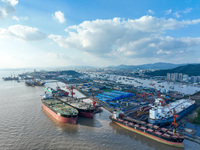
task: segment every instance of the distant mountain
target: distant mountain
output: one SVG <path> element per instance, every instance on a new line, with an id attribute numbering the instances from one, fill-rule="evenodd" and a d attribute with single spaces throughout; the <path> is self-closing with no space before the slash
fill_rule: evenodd
<path id="1" fill-rule="evenodd" d="M 47 71 L 47 73 L 51 74 L 55 74 L 59 73 L 59 75 L 67 75 L 78 76 L 81 74 L 73 70 L 63 70 L 61 71 Z"/>
<path id="2" fill-rule="evenodd" d="M 130 70 L 145 69 L 150 69 L 154 70 L 161 69 L 170 69 L 185 65 L 186 64 L 177 64 L 167 63 L 159 62 L 157 63 L 152 64 L 136 65 L 127 65 L 111 66 L 110 66 L 106 68 L 115 69 L 126 70 Z"/>
<path id="3" fill-rule="evenodd" d="M 89 66 L 69 66 L 65 68 L 72 69 L 93 69 L 97 67 Z"/>
<path id="4" fill-rule="evenodd" d="M 188 64 L 190 65 L 180 66 L 172 69 L 162 70 L 158 70 L 150 73 L 146 73 L 149 75 L 154 76 L 166 76 L 168 72 L 169 73 L 181 73 L 186 74 L 190 76 L 200 76 L 200 64 Z"/>

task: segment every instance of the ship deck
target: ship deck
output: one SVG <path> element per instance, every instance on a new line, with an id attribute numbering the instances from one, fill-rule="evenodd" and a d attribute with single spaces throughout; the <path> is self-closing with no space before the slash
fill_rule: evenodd
<path id="1" fill-rule="evenodd" d="M 70 97 L 62 97 L 58 99 L 76 108 L 86 110 L 92 110 L 96 109 L 92 106 L 88 104 L 86 104 L 86 103 L 81 101 L 81 100 L 73 98 L 73 99 Z"/>

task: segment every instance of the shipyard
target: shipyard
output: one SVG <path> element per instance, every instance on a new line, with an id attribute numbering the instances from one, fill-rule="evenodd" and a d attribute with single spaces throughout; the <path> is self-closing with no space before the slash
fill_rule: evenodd
<path id="1" fill-rule="evenodd" d="M 42 72 L 34 70 L 35 71 L 19 74 L 17 82 L 23 84 L 28 87 L 33 88 L 37 86 L 42 88 L 41 102 L 43 110 L 57 122 L 78 125 L 80 117 L 83 121 L 84 118 L 93 119 L 99 114 L 105 113 L 107 110 L 110 114 L 108 117 L 110 120 L 123 128 L 127 129 L 134 134 L 139 134 L 157 142 L 174 147 L 184 147 L 183 140 L 188 140 L 196 143 L 200 143 L 200 138 L 197 130 L 187 126 L 194 121 L 193 115 L 199 107 L 199 98 L 193 99 L 193 94 L 179 92 L 171 89 L 171 85 L 165 85 L 164 81 L 159 80 L 159 82 L 151 79 L 145 79 L 135 76 L 111 75 L 100 73 L 95 75 L 90 72 L 75 71 L 70 70 L 62 71 L 52 71 Z M 168 86 L 168 88 L 163 88 Z"/>
<path id="2" fill-rule="evenodd" d="M 0 0 L 0 53 L 0 101 L 1 119 L 0 150 L 102 150 L 170 150 L 200 150 L 200 29 L 200 1 L 183 0 L 179 1 L 167 0 L 158 1 L 154 0 L 127 1 L 103 0 L 98 1 L 86 0 L 67 1 L 61 0 L 57 1 L 21 0 Z"/>

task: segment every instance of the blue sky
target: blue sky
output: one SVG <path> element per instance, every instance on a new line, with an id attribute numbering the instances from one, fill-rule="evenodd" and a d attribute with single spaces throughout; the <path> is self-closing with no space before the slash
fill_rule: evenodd
<path id="1" fill-rule="evenodd" d="M 47 0 L 43 1 L 39 0 L 0 0 L 0 68 L 14 68 L 37 67 L 53 67 L 76 66 L 104 66 L 125 64 L 126 65 L 135 65 L 160 62 L 177 63 L 200 63 L 200 2 L 189 0 L 142 0 L 138 1 L 134 0 L 59 0 Z"/>

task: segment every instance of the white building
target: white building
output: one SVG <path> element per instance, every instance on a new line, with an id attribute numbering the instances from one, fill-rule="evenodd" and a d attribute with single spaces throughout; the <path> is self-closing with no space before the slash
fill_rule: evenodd
<path id="1" fill-rule="evenodd" d="M 184 73 L 182 81 L 187 82 L 189 82 L 189 76 L 185 74 Z"/>

